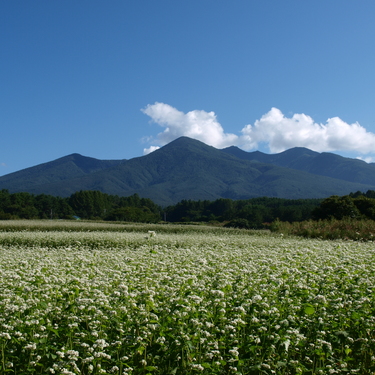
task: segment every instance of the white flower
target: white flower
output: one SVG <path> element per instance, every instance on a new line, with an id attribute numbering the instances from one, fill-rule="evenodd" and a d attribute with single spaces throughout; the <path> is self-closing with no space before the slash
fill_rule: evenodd
<path id="1" fill-rule="evenodd" d="M 234 349 L 229 350 L 229 353 L 235 357 L 238 357 L 239 355 L 238 348 L 236 347 L 232 348 Z"/>
<path id="2" fill-rule="evenodd" d="M 34 350 L 36 350 L 36 344 L 34 343 L 30 344 L 29 344 L 25 346 L 25 349 Z"/>
<path id="3" fill-rule="evenodd" d="M 289 339 L 284 342 L 285 350 L 287 352 L 289 348 L 290 344 L 290 340 Z"/>

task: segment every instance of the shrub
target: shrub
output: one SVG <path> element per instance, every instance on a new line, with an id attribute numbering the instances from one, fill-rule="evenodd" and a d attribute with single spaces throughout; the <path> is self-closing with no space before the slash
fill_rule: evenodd
<path id="1" fill-rule="evenodd" d="M 246 229 L 250 229 L 251 227 L 249 221 L 245 219 L 239 218 L 240 219 L 235 219 L 227 223 L 224 227 L 231 228 Z"/>

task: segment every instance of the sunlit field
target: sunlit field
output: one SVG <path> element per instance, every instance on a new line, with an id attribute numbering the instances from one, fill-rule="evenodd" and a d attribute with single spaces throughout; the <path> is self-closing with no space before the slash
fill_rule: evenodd
<path id="1" fill-rule="evenodd" d="M 199 226 L 101 224 L 97 223 L 45 221 L 33 222 L 5 222 L 0 222 L 0 320 L 1 374 L 286 374 L 375 374 L 375 244 L 371 242 L 310 240 L 259 231 L 236 230 Z"/>

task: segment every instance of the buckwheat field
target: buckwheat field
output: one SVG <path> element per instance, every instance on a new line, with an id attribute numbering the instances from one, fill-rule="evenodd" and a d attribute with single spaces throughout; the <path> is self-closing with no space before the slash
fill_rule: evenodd
<path id="1" fill-rule="evenodd" d="M 267 232 L 191 226 L 153 225 L 132 225 L 55 222 L 0 222 L 0 374 L 9 374 L 207 374 L 375 374 L 375 244 L 371 242 L 310 240 L 271 234 Z"/>

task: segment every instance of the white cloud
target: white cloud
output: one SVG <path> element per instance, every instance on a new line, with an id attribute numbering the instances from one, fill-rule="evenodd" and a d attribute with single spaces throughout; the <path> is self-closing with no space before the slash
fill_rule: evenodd
<path id="1" fill-rule="evenodd" d="M 7 166 L 6 163 L 2 162 L 1 164 L 0 162 L 0 166 L 5 167 Z"/>
<path id="2" fill-rule="evenodd" d="M 259 143 L 263 142 L 268 143 L 269 150 L 273 153 L 280 152 L 293 147 L 306 147 L 319 152 L 330 151 L 354 151 L 363 154 L 371 153 L 374 151 L 375 139 L 375 134 L 366 131 L 366 129 L 357 123 L 349 124 L 337 117 L 331 118 L 327 120 L 326 124 L 321 124 L 315 123 L 311 117 L 304 114 L 295 114 L 290 118 L 285 117 L 283 113 L 277 108 L 272 108 L 269 112 L 262 116 L 260 120 L 255 121 L 254 125 L 247 125 L 242 130 L 242 146 L 246 149 L 252 149 L 257 148 Z"/>
<path id="3" fill-rule="evenodd" d="M 209 145 L 219 148 L 227 147 L 238 143 L 238 136 L 234 134 L 227 134 L 217 120 L 214 112 L 208 112 L 201 110 L 194 110 L 187 113 L 186 114 L 167 104 L 155 102 L 155 104 L 149 105 L 141 111 L 148 115 L 156 123 L 165 128 L 165 130 L 157 135 L 155 142 L 160 145 L 164 145 L 181 136 L 185 136 L 199 140 Z"/>
<path id="4" fill-rule="evenodd" d="M 368 156 L 370 157 L 359 157 L 355 158 L 366 162 L 367 163 L 375 163 L 375 157 Z"/>
<path id="5" fill-rule="evenodd" d="M 155 146 L 150 146 L 149 148 L 145 148 L 143 151 L 144 155 L 146 155 L 160 148 L 161 147 Z"/>
<path id="6" fill-rule="evenodd" d="M 349 124 L 337 117 L 329 118 L 325 124 L 316 123 L 310 116 L 303 114 L 296 114 L 288 118 L 278 108 L 273 108 L 252 125 L 246 125 L 241 131 L 241 136 L 225 132 L 222 126 L 218 121 L 214 112 L 208 112 L 201 110 L 195 110 L 184 113 L 167 104 L 157 102 L 144 108 L 142 112 L 146 114 L 156 123 L 164 128 L 163 132 L 159 133 L 155 139 L 148 138 L 148 142 L 161 146 L 166 144 L 181 136 L 185 136 L 199 140 L 218 149 L 234 145 L 242 148 L 248 151 L 258 149 L 260 144 L 266 144 L 271 153 L 277 153 L 295 147 L 305 147 L 320 152 L 330 152 L 334 151 L 353 152 L 368 156 L 361 158 L 366 161 L 373 160 L 374 155 L 375 135 L 357 123 Z M 152 152 L 159 147 L 153 145 L 143 151 L 146 153 Z"/>

